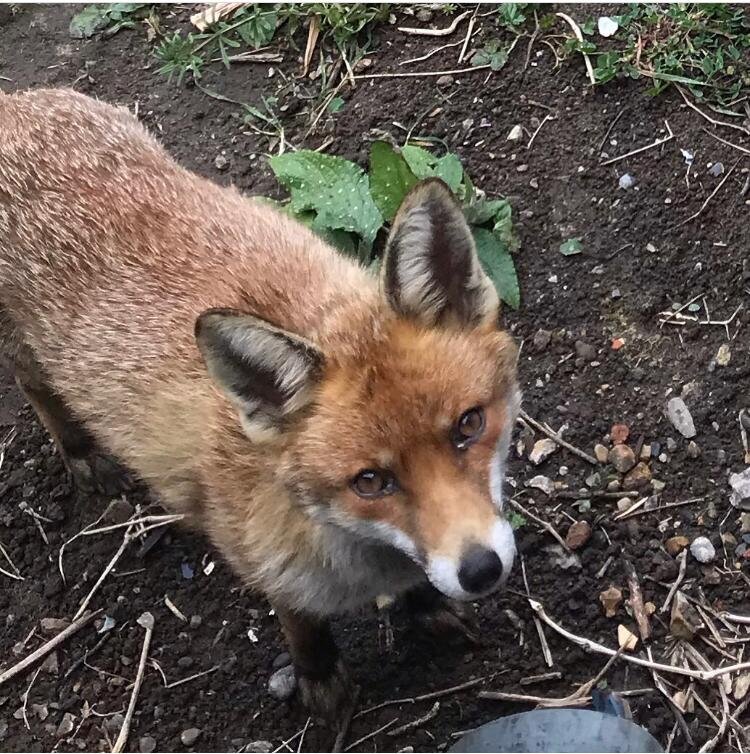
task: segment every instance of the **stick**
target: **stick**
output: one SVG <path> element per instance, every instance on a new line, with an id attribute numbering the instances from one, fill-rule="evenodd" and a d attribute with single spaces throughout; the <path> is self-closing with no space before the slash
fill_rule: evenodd
<path id="1" fill-rule="evenodd" d="M 643 502 L 640 501 L 630 508 L 614 517 L 615 520 L 622 520 L 642 515 L 651 514 L 657 514 L 668 509 L 698 502 L 702 502 L 703 498 L 692 498 L 687 500 L 668 503 L 656 508 L 651 508 L 640 510 L 631 510 L 637 506 L 640 508 L 642 504 L 646 502 L 649 498 L 645 498 Z"/>
<path id="2" fill-rule="evenodd" d="M 734 165 L 729 169 L 724 177 L 715 188 L 701 206 L 698 211 L 694 213 L 687 218 L 668 229 L 670 231 L 681 227 L 696 218 L 702 213 L 713 198 L 723 186 L 732 174 L 742 158 L 738 158 Z"/>
<path id="3" fill-rule="evenodd" d="M 694 103 L 690 101 L 683 89 L 677 84 L 677 88 L 686 104 L 700 115 L 706 120 L 714 125 L 732 128 L 740 131 L 746 134 L 748 133 L 747 129 L 741 126 L 731 123 L 714 119 L 699 109 Z"/>
<path id="4" fill-rule="evenodd" d="M 139 691 L 142 683 L 145 667 L 154 627 L 154 620 L 153 615 L 149 612 L 145 612 L 139 617 L 137 621 L 145 630 L 145 634 L 139 664 L 135 681 L 129 703 L 124 720 L 117 739 L 112 750 L 112 754 L 118 754 L 123 751 L 127 741 L 130 727 L 136 704 Z"/>
<path id="5" fill-rule="evenodd" d="M 592 456 L 577 448 L 564 440 L 556 433 L 531 417 L 522 409 L 519 411 L 519 419 L 524 421 L 551 439 L 562 447 L 568 450 L 592 465 L 599 466 L 598 461 Z"/>
<path id="6" fill-rule="evenodd" d="M 621 117 L 627 110 L 629 106 L 624 106 L 619 112 L 614 119 L 610 124 L 601 141 L 599 145 L 598 152 L 602 153 L 601 152 L 607 139 L 612 131 L 614 127 Z"/>
<path id="7" fill-rule="evenodd" d="M 528 676 L 520 679 L 519 682 L 521 686 L 530 685 L 555 680 L 560 680 L 562 676 L 561 672 L 557 671 L 536 675 Z"/>
<path id="8" fill-rule="evenodd" d="M 511 506 L 525 516 L 534 521 L 551 534 L 558 543 L 562 546 L 565 551 L 572 552 L 565 541 L 552 525 L 540 518 L 530 512 L 513 498 L 509 498 L 508 502 Z"/>
<path id="9" fill-rule="evenodd" d="M 580 28 L 572 18 L 566 14 L 558 11 L 555 15 L 563 19 L 570 26 L 579 42 L 582 43 L 584 42 L 583 36 Z M 592 64 L 590 58 L 587 53 L 582 52 L 586 67 L 589 79 L 592 85 L 596 85 L 596 80 Z"/>
<path id="10" fill-rule="evenodd" d="M 447 75 L 456 75 L 478 71 L 490 69 L 491 65 L 488 64 L 461 69 L 436 71 L 408 72 L 378 73 L 374 74 L 368 74 L 355 76 L 356 81 L 369 79 L 388 78 L 419 77 L 425 76 L 429 77 Z"/>
<path id="11" fill-rule="evenodd" d="M 346 710 L 331 751 L 335 754 L 342 752 L 346 737 L 348 734 L 355 710 L 358 703 L 361 692 L 361 687 L 357 686 L 350 704 Z"/>
<path id="12" fill-rule="evenodd" d="M 470 18 L 467 31 L 457 62 L 460 65 L 463 61 L 470 41 L 472 36 L 476 19 L 477 13 L 479 9 L 479 5 L 476 5 L 473 14 Z"/>
<path id="13" fill-rule="evenodd" d="M 12 574 L 0 568 L 0 571 L 11 578 L 18 580 L 24 580 L 18 569 L 15 565 L 2 543 L 0 541 L 0 552 L 3 556 L 13 571 L 14 573 Z M 741 428 L 744 425 L 740 424 Z"/>
<path id="14" fill-rule="evenodd" d="M 216 665 L 209 669 L 193 674 L 185 678 L 165 684 L 164 689 L 171 689 L 202 677 L 216 672 L 221 666 L 220 665 Z"/>
<path id="15" fill-rule="evenodd" d="M 533 615 L 535 625 L 537 630 L 544 659 L 548 667 L 552 667 L 554 663 L 544 631 L 541 623 L 537 617 Z"/>
<path id="16" fill-rule="evenodd" d="M 615 157 L 609 159 L 600 163 L 601 166 L 609 165 L 635 155 L 659 146 L 671 140 L 674 136 L 674 135 L 666 119 L 664 122 L 668 132 L 668 136 L 654 140 L 654 142 L 631 151 L 625 154 Z"/>
<path id="17" fill-rule="evenodd" d="M 750 155 L 750 150 L 740 146 L 728 141 L 717 135 L 712 132 L 704 127 L 702 130 L 710 136 L 716 140 L 728 146 L 745 154 Z"/>
<path id="18" fill-rule="evenodd" d="M 20 673 L 37 661 L 43 658 L 58 646 L 71 636 L 87 625 L 95 616 L 102 612 L 102 610 L 97 610 L 83 616 L 72 623 L 59 634 L 47 642 L 18 663 L 1 674 L 0 675 L 0 685 L 6 682 Z"/>
<path id="19" fill-rule="evenodd" d="M 461 21 L 473 11 L 467 10 L 456 17 L 450 25 L 441 29 L 429 29 L 413 27 L 398 27 L 398 30 L 404 33 L 421 36 L 430 36 L 435 37 L 448 36 L 454 32 Z"/>
<path id="20" fill-rule="evenodd" d="M 30 725 L 28 720 L 27 713 L 28 697 L 33 686 L 41 670 L 41 666 L 36 669 L 36 670 L 23 696 L 22 716 L 24 721 L 25 727 L 30 731 Z"/>
<path id="21" fill-rule="evenodd" d="M 454 47 L 462 44 L 462 41 L 459 41 L 442 45 L 421 56 L 403 61 L 397 65 L 402 66 L 412 64 L 417 62 L 421 62 L 428 59 L 442 50 Z"/>
<path id="22" fill-rule="evenodd" d="M 530 138 L 530 139 L 526 147 L 527 151 L 530 149 L 537 135 L 541 129 L 548 120 L 554 120 L 554 117 L 548 113 L 541 122 Z"/>
<path id="23" fill-rule="evenodd" d="M 738 663 L 708 671 L 697 671 L 666 664 L 651 662 L 635 656 L 624 654 L 620 657 L 625 661 L 644 667 L 651 668 L 663 673 L 671 673 L 705 681 L 713 680 L 727 674 L 743 670 L 750 669 L 750 662 Z M 618 652 L 594 641 L 574 634 L 566 630 L 549 617 L 540 603 L 533 599 L 529 599 L 530 606 L 539 616 L 541 620 L 562 636 L 579 646 L 583 647 L 589 651 L 611 656 L 615 656 Z"/>
<path id="24" fill-rule="evenodd" d="M 623 569 L 624 569 L 630 594 L 629 604 L 631 605 L 641 638 L 644 643 L 650 639 L 651 635 L 651 628 L 648 616 L 646 613 L 641 589 L 637 574 L 631 561 L 627 558 L 623 558 Z"/>
<path id="25" fill-rule="evenodd" d="M 671 587 L 663 604 L 660 610 L 660 614 L 665 614 L 669 611 L 672 601 L 684 578 L 686 569 L 687 559 L 687 550 L 683 550 L 679 555 L 678 558 L 680 562 L 678 575 Z"/>
<path id="26" fill-rule="evenodd" d="M 398 718 L 394 718 L 386 724 L 358 739 L 343 750 L 347 752 L 354 748 L 365 741 L 370 739 L 392 727 L 398 720 Z"/>
<path id="27" fill-rule="evenodd" d="M 440 702 L 436 701 L 428 712 L 421 716 L 394 729 L 388 731 L 387 735 L 391 737 L 397 736 L 414 729 L 435 718 L 439 712 L 440 706 Z"/>

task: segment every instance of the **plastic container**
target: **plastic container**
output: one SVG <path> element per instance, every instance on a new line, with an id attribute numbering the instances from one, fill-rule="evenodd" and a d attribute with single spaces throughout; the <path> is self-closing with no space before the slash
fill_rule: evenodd
<path id="1" fill-rule="evenodd" d="M 621 717 L 590 710 L 589 709 L 542 709 L 503 717 L 480 727 L 462 737 L 449 751 L 454 752 L 628 752 L 661 753 L 663 749 L 647 730 Z"/>

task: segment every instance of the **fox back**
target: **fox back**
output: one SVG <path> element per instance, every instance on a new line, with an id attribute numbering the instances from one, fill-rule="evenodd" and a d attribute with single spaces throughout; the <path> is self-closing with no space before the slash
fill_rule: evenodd
<path id="1" fill-rule="evenodd" d="M 393 223 L 379 278 L 346 259 L 293 219 L 230 188 L 222 188 L 178 166 L 130 113 L 64 89 L 0 96 L 0 347 L 13 365 L 30 352 L 49 386 L 93 436 L 143 478 L 169 507 L 186 514 L 209 535 L 242 577 L 278 602 L 322 615 L 355 607 L 381 593 L 396 593 L 426 578 L 445 595 L 468 600 L 491 590 L 507 577 L 514 555 L 513 534 L 501 511 L 504 461 L 520 399 L 515 376 L 516 348 L 498 325 L 499 300 L 478 260 L 471 234 L 448 188 L 439 181 L 421 182 L 408 194 Z"/>

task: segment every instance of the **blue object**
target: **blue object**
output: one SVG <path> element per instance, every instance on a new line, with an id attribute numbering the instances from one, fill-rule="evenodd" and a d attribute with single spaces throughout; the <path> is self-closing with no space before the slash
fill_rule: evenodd
<path id="1" fill-rule="evenodd" d="M 449 751 L 454 752 L 573 752 L 660 753 L 664 750 L 648 731 L 632 722 L 616 715 L 591 710 L 566 708 L 562 709 L 543 709 L 507 716 L 479 727 L 463 736 Z"/>

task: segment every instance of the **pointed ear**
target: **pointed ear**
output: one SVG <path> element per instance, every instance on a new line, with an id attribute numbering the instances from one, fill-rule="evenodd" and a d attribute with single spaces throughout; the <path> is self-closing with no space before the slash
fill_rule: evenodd
<path id="1" fill-rule="evenodd" d="M 311 402 L 314 387 L 322 375 L 324 360 L 322 353 L 310 343 L 254 317 L 231 310 L 211 309 L 200 315 L 195 326 L 196 341 L 211 378 L 238 409 L 244 429 L 251 438 L 259 439 L 281 428 L 287 419 Z"/>
<path id="2" fill-rule="evenodd" d="M 438 179 L 429 179 L 415 185 L 402 202 L 394 221 L 386 249 L 382 275 L 385 294 L 392 308 L 399 314 L 415 319 L 425 325 L 449 324 L 467 328 L 496 322 L 499 311 L 499 299 L 493 284 L 482 268 L 478 258 L 473 238 L 460 206 L 445 183 Z"/>

